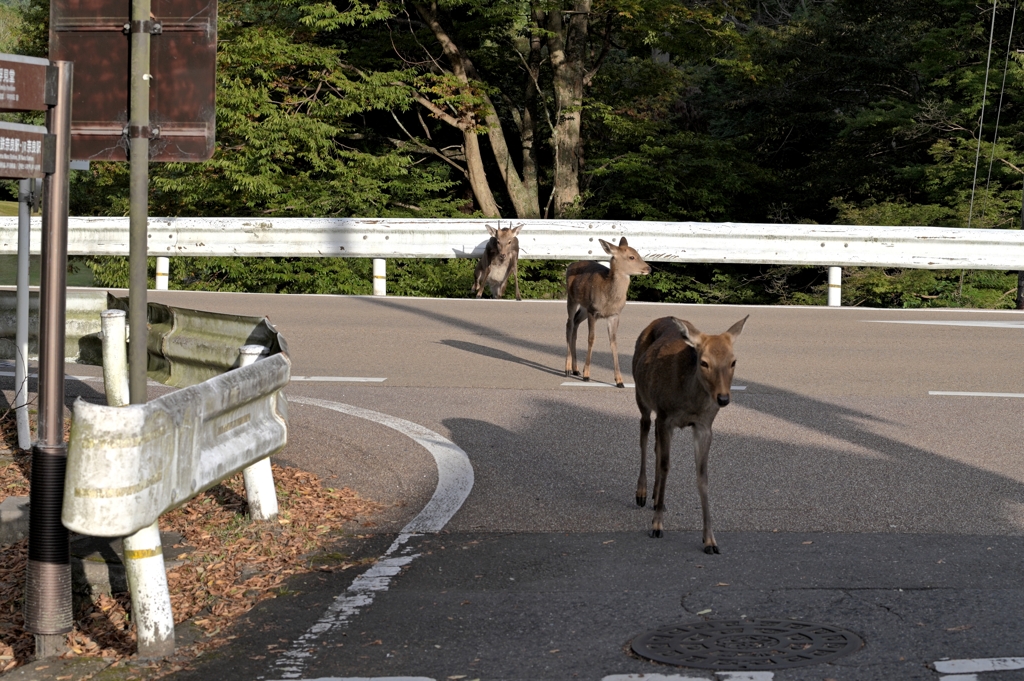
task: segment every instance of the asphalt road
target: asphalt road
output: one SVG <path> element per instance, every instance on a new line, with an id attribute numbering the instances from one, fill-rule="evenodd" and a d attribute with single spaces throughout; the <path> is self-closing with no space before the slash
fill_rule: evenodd
<path id="1" fill-rule="evenodd" d="M 564 302 L 155 293 L 149 299 L 195 309 L 268 316 L 289 342 L 295 379 L 289 387 L 290 443 L 278 460 L 302 467 L 387 505 L 367 549 L 383 557 L 375 571 L 311 575 L 296 581 L 291 593 L 260 605 L 240 626 L 235 643 L 206 657 L 179 679 L 390 678 L 471 679 L 747 679 L 863 681 L 899 679 L 1022 680 L 1024 669 L 987 672 L 993 658 L 1024 658 L 1024 513 L 1022 313 L 627 304 L 619 329 L 620 358 L 628 386 L 633 343 L 645 324 L 671 314 L 714 334 L 751 315 L 738 342 L 734 402 L 718 415 L 711 453 L 711 499 L 721 556 L 703 554 L 689 433 L 677 433 L 667 491 L 666 538 L 647 538 L 652 512 L 635 506 L 639 420 L 632 390 L 611 388 L 612 364 L 604 322 L 599 325 L 591 384 L 564 377 Z M 810 621 L 858 634 L 864 646 L 830 662 L 743 675 L 650 662 L 628 651 L 636 636 L 665 625 L 730 620 Z M 740 648 L 761 635 L 745 632 L 721 643 Z M 946 660 L 977 660 L 954 677 Z"/>

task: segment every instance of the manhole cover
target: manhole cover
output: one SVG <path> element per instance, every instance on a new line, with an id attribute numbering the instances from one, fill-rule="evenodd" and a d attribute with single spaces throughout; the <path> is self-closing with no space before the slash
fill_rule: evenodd
<path id="1" fill-rule="evenodd" d="M 864 643 L 855 633 L 832 626 L 789 620 L 743 620 L 704 621 L 665 626 L 643 634 L 633 640 L 632 651 L 645 658 L 677 666 L 730 671 L 769 670 L 811 665 L 830 661 L 860 649 Z"/>

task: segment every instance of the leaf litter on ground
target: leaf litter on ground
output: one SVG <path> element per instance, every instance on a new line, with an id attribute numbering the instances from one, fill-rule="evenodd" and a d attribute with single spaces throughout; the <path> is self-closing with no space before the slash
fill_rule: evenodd
<path id="1" fill-rule="evenodd" d="M 334 550 L 353 522 L 373 525 L 366 519 L 383 508 L 379 503 L 363 499 L 351 490 L 326 488 L 315 474 L 295 468 L 272 465 L 280 509 L 277 521 L 263 522 L 249 520 L 241 472 L 160 517 L 160 531 L 181 534 L 179 563 L 166 572 L 175 624 L 190 621 L 206 635 L 176 648 L 174 657 L 147 677 L 151 678 L 179 670 L 199 653 L 223 645 L 235 637 L 228 634 L 229 627 L 259 602 L 275 597 L 288 578 L 309 572 L 342 570 L 373 561 L 356 561 Z M 83 595 L 76 594 L 73 630 L 68 635 L 66 657 L 100 657 L 117 664 L 131 662 L 136 651 L 136 636 L 132 624 L 129 593 Z M 34 636 L 22 628 L 28 539 L 0 548 L 0 674 L 30 662 L 34 647 Z M 31 453 L 17 448 L 10 427 L 14 419 L 0 419 L 2 440 L 13 452 L 7 463 L 0 463 L 0 498 L 29 495 Z"/>

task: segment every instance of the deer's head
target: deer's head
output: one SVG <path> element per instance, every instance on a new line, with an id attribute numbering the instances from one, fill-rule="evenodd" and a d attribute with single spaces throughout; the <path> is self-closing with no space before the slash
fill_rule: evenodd
<path id="1" fill-rule="evenodd" d="M 626 238 L 622 236 L 618 246 L 601 239 L 598 240 L 605 252 L 611 255 L 613 264 L 619 272 L 629 275 L 645 275 L 651 272 L 650 266 L 645 262 L 637 251 L 628 245 Z"/>
<path id="2" fill-rule="evenodd" d="M 512 255 L 515 248 L 514 242 L 521 228 L 521 225 L 513 228 L 503 228 L 499 229 L 489 226 L 487 228 L 491 236 L 495 238 L 498 250 L 497 255 L 498 262 L 503 262 Z"/>
<path id="3" fill-rule="evenodd" d="M 686 343 L 695 349 L 697 360 L 697 374 L 699 382 L 722 408 L 731 402 L 731 385 L 736 361 L 733 349 L 733 343 L 740 334 L 749 315 L 721 334 L 715 335 L 703 334 L 689 322 L 679 319 L 675 320 Z"/>

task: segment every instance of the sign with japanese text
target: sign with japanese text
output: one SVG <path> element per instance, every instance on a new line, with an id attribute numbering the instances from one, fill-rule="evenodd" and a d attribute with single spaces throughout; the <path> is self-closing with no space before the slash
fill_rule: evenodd
<path id="1" fill-rule="evenodd" d="M 18 55 L 0 54 L 0 110 L 13 111 L 32 111 L 45 110 L 56 103 L 55 84 L 55 75 L 48 60 Z"/>
<path id="2" fill-rule="evenodd" d="M 48 133 L 46 127 L 4 122 L 0 121 L 0 178 L 18 179 L 41 178 L 46 174 L 53 173 L 55 164 L 55 136 Z"/>

